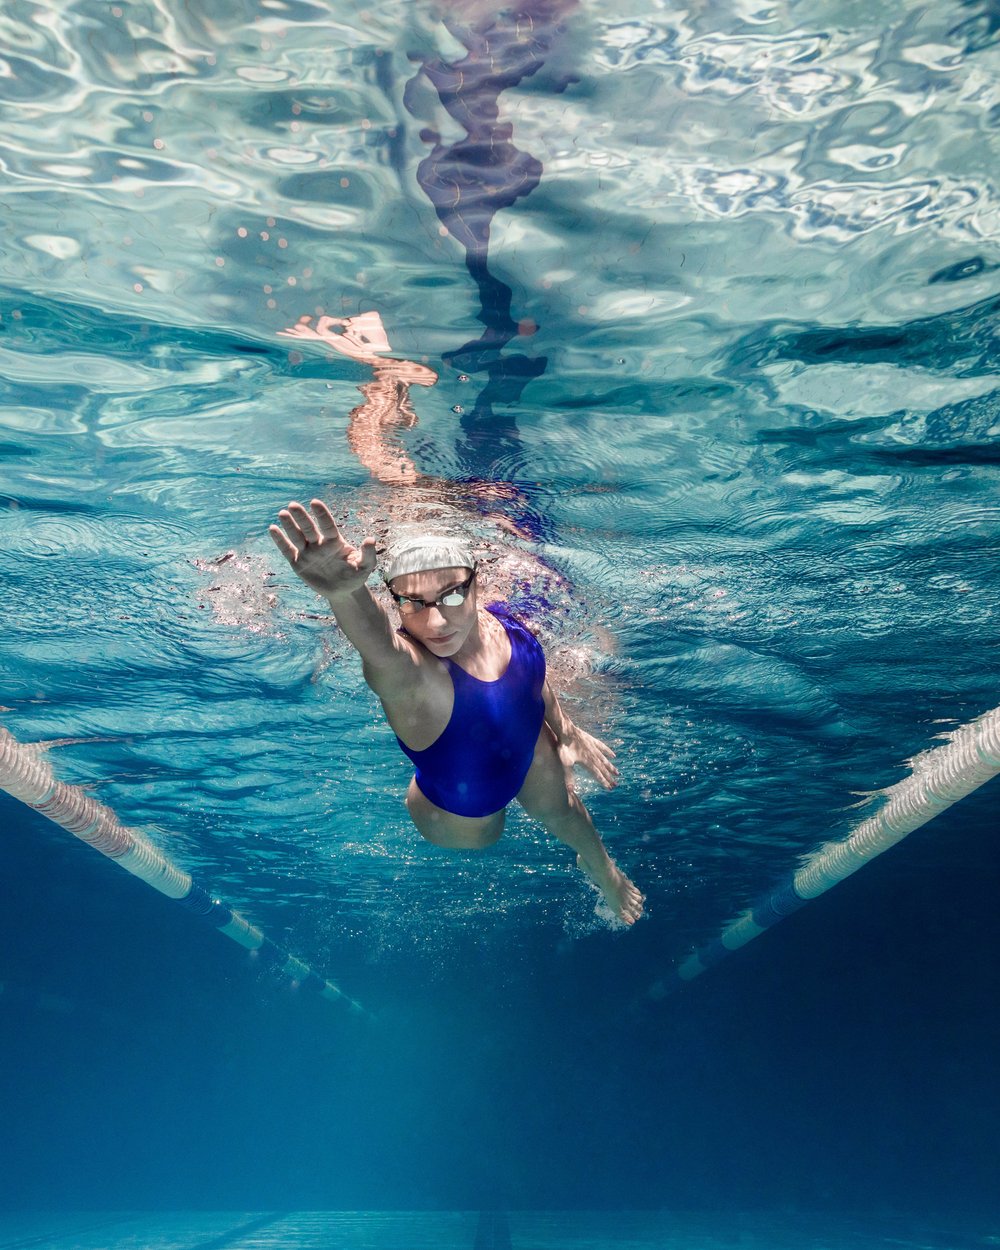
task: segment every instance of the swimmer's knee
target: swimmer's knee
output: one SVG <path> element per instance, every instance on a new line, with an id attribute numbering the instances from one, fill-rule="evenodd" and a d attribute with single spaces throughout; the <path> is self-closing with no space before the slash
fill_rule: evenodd
<path id="1" fill-rule="evenodd" d="M 577 819 L 586 809 L 573 791 L 567 791 L 565 795 L 547 797 L 543 802 L 527 804 L 522 801 L 522 805 L 530 817 L 548 828 L 556 827 L 563 822 Z"/>
<path id="2" fill-rule="evenodd" d="M 518 802 L 531 818 L 545 824 L 578 817 L 585 809 L 576 792 L 569 783 L 562 765 L 557 760 L 555 768 L 543 767 L 528 775 L 527 783 L 517 797 Z"/>

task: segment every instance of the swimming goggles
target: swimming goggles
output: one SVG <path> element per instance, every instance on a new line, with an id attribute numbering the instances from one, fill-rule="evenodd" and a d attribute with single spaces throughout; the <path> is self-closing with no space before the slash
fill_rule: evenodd
<path id="1" fill-rule="evenodd" d="M 436 600 L 429 601 L 413 596 L 402 596 L 389 589 L 390 594 L 402 615 L 413 615 L 435 607 L 455 607 L 464 603 L 472 583 L 476 575 L 474 570 L 465 581 L 447 591 Z"/>

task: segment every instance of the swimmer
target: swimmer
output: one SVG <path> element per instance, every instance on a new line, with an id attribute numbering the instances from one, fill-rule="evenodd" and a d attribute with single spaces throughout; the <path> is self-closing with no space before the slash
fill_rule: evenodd
<path id="1" fill-rule="evenodd" d="M 578 865 L 593 880 L 617 918 L 632 926 L 642 913 L 644 897 L 610 858 L 572 782 L 572 767 L 578 763 L 608 790 L 618 784 L 612 749 L 575 725 L 564 713 L 546 677 L 544 653 L 536 639 L 502 604 L 479 608 L 476 563 L 468 542 L 460 533 L 402 531 L 386 551 L 381 572 L 403 623 L 399 630 L 365 584 L 376 567 L 375 540 L 367 537 L 358 549 L 346 542 L 326 504 L 315 498 L 308 509 L 295 501 L 279 512 L 280 525 L 269 526 L 272 539 L 298 576 L 327 600 L 340 628 L 361 656 L 365 681 L 379 698 L 400 747 L 416 767 L 405 800 L 413 824 L 426 840 L 449 849 L 479 849 L 495 843 L 502 834 L 507 806 L 515 799 L 528 815 L 576 852 Z"/>

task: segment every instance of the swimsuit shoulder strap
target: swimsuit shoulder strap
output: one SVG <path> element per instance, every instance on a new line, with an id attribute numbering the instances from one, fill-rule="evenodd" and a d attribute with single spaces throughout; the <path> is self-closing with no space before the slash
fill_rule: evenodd
<path id="1" fill-rule="evenodd" d="M 540 669 L 543 680 L 546 666 L 543 649 L 535 634 L 518 616 L 514 614 L 506 603 L 497 602 L 486 605 L 486 610 L 499 620 L 508 635 L 511 645 L 511 663 L 508 667 L 508 675 L 512 676 L 515 672 Z"/>
<path id="2" fill-rule="evenodd" d="M 507 603 L 498 601 L 486 604 L 486 610 L 502 624 L 509 635 L 517 636 L 523 640 L 529 640 L 537 643 L 534 632 L 512 611 Z"/>

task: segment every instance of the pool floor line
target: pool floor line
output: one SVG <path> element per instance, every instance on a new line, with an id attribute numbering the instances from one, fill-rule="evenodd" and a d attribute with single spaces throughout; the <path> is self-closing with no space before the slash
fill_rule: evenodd
<path id="1" fill-rule="evenodd" d="M 287 1218 L 293 1213 L 290 1209 L 266 1214 L 251 1220 L 206 1240 L 201 1240 L 188 1246 L 184 1250 L 226 1250 L 237 1246 L 247 1236 L 262 1231 Z"/>

